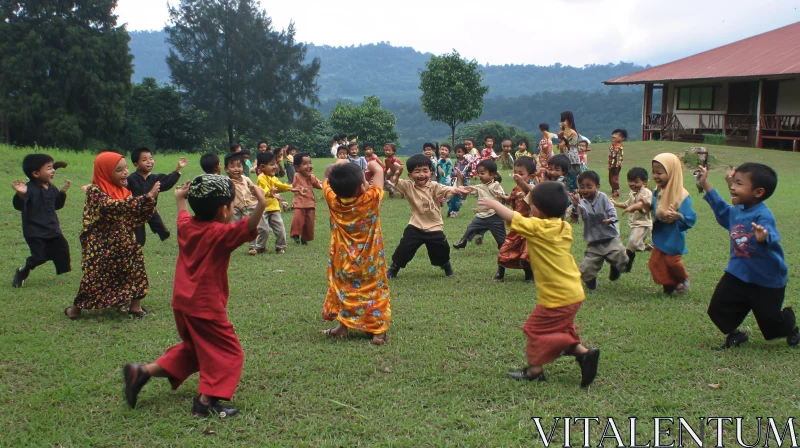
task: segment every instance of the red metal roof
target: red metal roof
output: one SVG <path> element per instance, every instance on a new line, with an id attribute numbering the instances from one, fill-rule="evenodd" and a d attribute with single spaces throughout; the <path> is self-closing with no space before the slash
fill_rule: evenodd
<path id="1" fill-rule="evenodd" d="M 793 24 L 678 60 L 621 77 L 605 81 L 605 84 L 637 84 L 678 80 L 694 80 L 739 77 L 758 77 L 762 76 L 796 74 L 800 73 L 800 21 Z"/>

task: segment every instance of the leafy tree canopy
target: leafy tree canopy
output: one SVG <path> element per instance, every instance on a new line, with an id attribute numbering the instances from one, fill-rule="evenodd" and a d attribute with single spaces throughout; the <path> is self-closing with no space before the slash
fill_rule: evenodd
<path id="1" fill-rule="evenodd" d="M 397 120 L 391 112 L 382 108 L 380 98 L 368 95 L 360 105 L 338 103 L 330 114 L 329 121 L 333 133 L 345 133 L 349 135 L 358 135 L 359 143 L 372 142 L 375 146 L 376 153 L 380 154 L 385 143 L 398 141 L 399 137 L 395 127 Z M 329 142 L 333 134 L 328 137 Z"/>

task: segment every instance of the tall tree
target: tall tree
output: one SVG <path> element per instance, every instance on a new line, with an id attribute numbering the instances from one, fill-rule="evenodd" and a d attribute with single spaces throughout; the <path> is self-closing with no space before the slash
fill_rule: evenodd
<path id="1" fill-rule="evenodd" d="M 440 121 L 445 123 L 451 128 L 451 143 L 455 145 L 455 130 L 458 124 L 465 123 L 480 117 L 483 109 L 483 99 L 490 89 L 483 85 L 483 76 L 476 61 L 464 61 L 456 50 L 454 52 L 440 56 L 434 56 L 427 62 L 425 70 L 420 72 L 420 89 L 424 93 L 420 96 L 423 111 L 427 114 L 432 121 Z"/>
<path id="2" fill-rule="evenodd" d="M 125 101 L 130 91 L 131 59 L 128 48 L 129 36 L 124 26 L 116 26 L 117 17 L 113 13 L 117 0 L 72 1 L 60 0 L 38 0 L 18 1 L 0 0 L 0 125 L 6 142 L 21 144 L 59 145 L 78 148 L 86 144 L 88 138 L 114 142 L 124 122 Z"/>
<path id="3" fill-rule="evenodd" d="M 206 112 L 210 125 L 224 123 L 230 144 L 234 141 L 235 134 L 265 134 L 275 135 L 281 130 L 293 127 L 297 117 L 305 112 L 309 104 L 318 103 L 316 79 L 321 63 L 316 57 L 309 65 L 304 63 L 306 46 L 295 42 L 295 28 L 292 22 L 286 31 L 273 31 L 271 18 L 266 15 L 257 0 L 182 0 L 178 6 L 169 8 L 171 25 L 166 28 L 169 35 L 167 40 L 174 48 L 170 50 L 167 60 L 173 82 L 184 92 L 189 103 Z"/>
<path id="4" fill-rule="evenodd" d="M 360 142 L 373 142 L 376 146 L 376 152 L 380 153 L 384 144 L 390 142 L 398 142 L 399 136 L 395 128 L 397 120 L 393 113 L 382 108 L 380 99 L 375 96 L 366 96 L 362 104 L 355 106 L 350 104 L 338 103 L 329 116 L 329 122 L 332 129 L 337 133 L 345 133 L 349 135 L 357 134 Z"/>

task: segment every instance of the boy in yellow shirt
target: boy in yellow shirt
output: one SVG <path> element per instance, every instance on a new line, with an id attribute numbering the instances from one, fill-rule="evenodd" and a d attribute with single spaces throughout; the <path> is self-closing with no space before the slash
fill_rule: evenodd
<path id="1" fill-rule="evenodd" d="M 527 218 L 492 199 L 479 199 L 478 206 L 493 209 L 509 228 L 526 238 L 532 268 L 537 285 L 537 304 L 522 329 L 527 338 L 527 348 L 528 366 L 522 370 L 509 372 L 510 377 L 519 380 L 544 382 L 543 365 L 551 363 L 563 353 L 575 356 L 581 370 L 581 387 L 588 387 L 596 377 L 600 353 L 599 349 L 588 349 L 582 345 L 574 324 L 574 319 L 585 297 L 578 268 L 570 251 L 573 242 L 571 225 L 562 220 L 567 207 L 568 195 L 563 183 L 548 181 L 535 186 L 526 199 L 531 206 L 531 217 Z"/>
<path id="2" fill-rule="evenodd" d="M 282 218 L 279 200 L 275 196 L 281 192 L 294 191 L 291 185 L 282 182 L 274 175 L 279 169 L 276 157 L 274 153 L 268 151 L 263 153 L 259 153 L 257 157 L 258 167 L 261 174 L 258 177 L 257 185 L 265 192 L 266 201 L 265 214 L 265 219 L 275 236 L 275 254 L 284 254 L 287 244 L 285 227 Z"/>

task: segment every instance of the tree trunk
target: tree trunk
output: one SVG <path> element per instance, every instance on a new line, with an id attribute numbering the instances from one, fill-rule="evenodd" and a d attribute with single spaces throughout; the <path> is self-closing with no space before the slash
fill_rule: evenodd
<path id="1" fill-rule="evenodd" d="M 454 149 L 455 146 L 455 130 L 456 126 L 455 125 L 451 125 L 451 144 Z"/>

